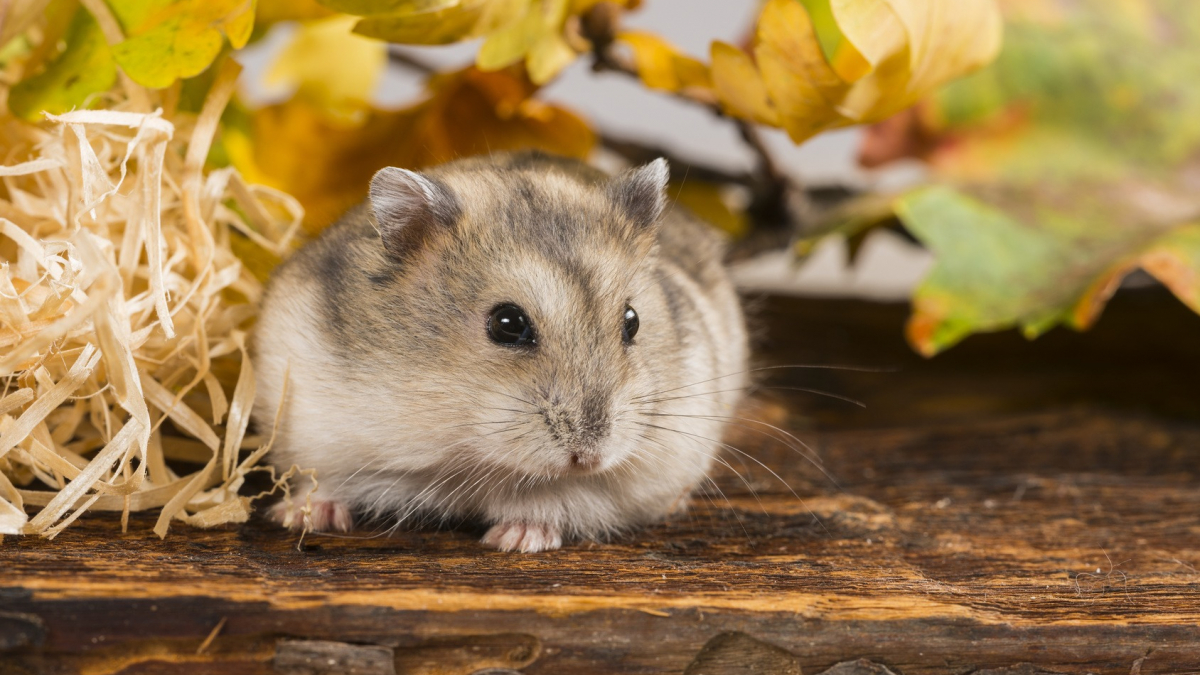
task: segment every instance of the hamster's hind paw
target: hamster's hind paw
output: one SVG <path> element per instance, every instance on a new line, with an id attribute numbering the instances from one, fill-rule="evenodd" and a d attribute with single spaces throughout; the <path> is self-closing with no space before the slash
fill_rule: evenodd
<path id="1" fill-rule="evenodd" d="M 353 526 L 353 519 L 349 508 L 341 502 L 313 498 L 310 520 L 312 530 L 318 532 L 349 532 Z M 304 517 L 302 510 L 305 500 L 294 500 L 290 506 L 286 500 L 276 504 L 269 510 L 269 517 L 274 521 L 292 530 L 302 530 Z"/>
<path id="2" fill-rule="evenodd" d="M 562 543 L 561 535 L 557 529 L 549 525 L 517 522 L 510 523 L 502 522 L 491 527 L 480 542 L 484 545 L 505 552 L 513 552 L 532 553 L 560 548 Z"/>

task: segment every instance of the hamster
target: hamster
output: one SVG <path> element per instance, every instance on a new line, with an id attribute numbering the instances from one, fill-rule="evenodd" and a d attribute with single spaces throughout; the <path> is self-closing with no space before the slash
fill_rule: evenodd
<path id="1" fill-rule="evenodd" d="M 396 523 L 412 519 L 480 521 L 489 528 L 481 543 L 505 551 L 536 552 L 560 547 L 564 540 L 604 538 L 680 511 L 717 459 L 723 429 L 746 384 L 747 334 L 739 299 L 722 265 L 724 242 L 715 229 L 667 203 L 668 166 L 663 158 L 613 177 L 577 161 L 530 152 L 460 160 L 420 173 L 386 167 L 371 179 L 368 199 L 279 267 L 267 288 L 255 333 L 253 357 L 258 380 L 255 409 L 258 427 L 279 429 L 269 457 L 274 465 L 317 469 L 318 489 L 273 509 L 275 519 L 297 528 L 305 496 L 312 498 L 309 526 L 320 531 L 348 531 L 357 517 Z"/>

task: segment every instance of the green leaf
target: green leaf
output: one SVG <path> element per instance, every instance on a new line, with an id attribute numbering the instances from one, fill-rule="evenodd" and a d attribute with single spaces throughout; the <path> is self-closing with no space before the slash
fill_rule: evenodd
<path id="1" fill-rule="evenodd" d="M 41 72 L 18 83 L 10 90 L 8 99 L 10 110 L 17 116 L 30 120 L 39 120 L 43 111 L 58 114 L 84 106 L 95 93 L 106 91 L 115 83 L 116 67 L 99 27 L 88 12 L 79 9 L 72 19 L 65 37 L 66 49 Z"/>
<path id="2" fill-rule="evenodd" d="M 1171 228 L 1090 220 L 1085 228 L 1058 204 L 1035 203 L 1021 219 L 952 189 L 940 186 L 918 190 L 900 199 L 895 207 L 906 228 L 935 254 L 937 262 L 912 299 L 914 312 L 908 326 L 908 339 L 919 352 L 929 356 L 953 345 L 970 334 L 1018 327 L 1031 339 L 1060 324 L 1080 330 L 1092 325 L 1106 300 L 1128 273 L 1139 267 L 1156 276 L 1192 308 L 1200 312 L 1200 225 L 1190 224 Z M 1100 207 L 1090 215 L 1099 218 Z"/>
<path id="3" fill-rule="evenodd" d="M 1059 323 L 1079 330 L 1091 326 L 1125 275 L 1139 267 L 1160 280 L 1190 307 L 1200 313 L 1200 199 L 1194 177 L 1200 174 L 1200 29 L 1200 4 L 1189 0 L 1044 0 L 1005 3 L 1005 47 L 993 66 L 947 86 L 917 109 L 871 129 L 861 154 L 873 164 L 911 155 L 927 161 L 932 181 L 954 187 L 919 191 L 900 200 L 896 207 L 905 225 L 936 253 L 937 265 L 915 296 L 908 337 L 916 348 L 927 355 L 949 347 L 970 333 L 1019 327 L 1031 338 Z"/>
<path id="4" fill-rule="evenodd" d="M 1034 330 L 1053 323 L 1061 317 L 1061 308 L 1077 295 L 1056 282 L 1070 249 L 1038 228 L 1025 228 L 1000 211 L 947 188 L 938 187 L 917 191 L 900 200 L 896 209 L 907 229 L 934 253 L 938 262 L 913 297 L 914 316 L 909 325 L 909 339 L 920 352 L 929 355 L 954 344 L 973 332 L 994 331 L 1019 325 Z"/>
<path id="5" fill-rule="evenodd" d="M 109 0 L 110 7 L 120 23 L 126 39 L 111 48 L 116 61 L 133 80 L 147 87 L 160 88 L 170 86 L 176 79 L 192 77 L 204 71 L 221 52 L 226 38 L 234 49 L 244 46 L 249 39 L 253 28 L 255 1 L 251 0 Z"/>

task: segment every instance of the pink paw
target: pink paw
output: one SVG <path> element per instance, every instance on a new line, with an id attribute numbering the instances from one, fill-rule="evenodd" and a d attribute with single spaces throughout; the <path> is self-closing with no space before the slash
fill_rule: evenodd
<path id="1" fill-rule="evenodd" d="M 312 508 L 309 518 L 310 530 L 318 532 L 349 532 L 353 526 L 353 519 L 349 509 L 340 502 L 329 500 L 322 500 L 314 498 L 312 502 Z M 297 499 L 289 506 L 288 501 L 282 501 L 271 507 L 269 514 L 271 519 L 287 528 L 295 530 L 303 529 L 304 515 L 301 510 L 305 503 L 303 499 Z"/>
<path id="2" fill-rule="evenodd" d="M 531 553 L 560 548 L 562 543 L 561 536 L 557 529 L 547 525 L 526 523 L 499 523 L 490 528 L 480 542 L 486 546 L 506 552 L 518 551 L 524 553 Z"/>

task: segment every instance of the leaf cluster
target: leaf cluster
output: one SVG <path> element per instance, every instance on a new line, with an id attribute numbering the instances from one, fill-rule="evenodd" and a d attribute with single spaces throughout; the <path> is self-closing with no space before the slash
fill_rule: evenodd
<path id="1" fill-rule="evenodd" d="M 914 157 L 928 164 L 932 187 L 892 196 L 870 195 L 846 210 L 823 214 L 824 231 L 861 237 L 864 228 L 894 217 L 937 256 L 937 265 L 916 294 L 909 336 L 916 349 L 930 355 L 978 331 L 1020 327 L 1031 337 L 1059 324 L 1087 328 L 1121 279 L 1132 269 L 1145 268 L 1200 312 L 1195 192 L 1184 180 L 1200 153 L 1200 90 L 1185 84 L 1200 81 L 1200 8 L 1189 0 L 1128 0 L 1115 7 L 1103 0 L 764 0 L 750 34 L 740 45 L 714 41 L 704 57 L 687 54 L 658 35 L 621 26 L 634 0 L 16 0 L 0 33 L 0 61 L 15 84 L 6 92 L 9 111 L 30 121 L 77 108 L 104 107 L 127 82 L 164 91 L 167 106 L 196 111 L 225 56 L 262 36 L 275 22 L 294 22 L 290 37 L 270 69 L 267 81 L 290 92 L 282 102 L 255 109 L 235 102 L 223 115 L 208 160 L 211 166 L 232 165 L 251 180 L 295 195 L 307 209 L 306 226 L 314 233 L 363 196 L 370 173 L 387 164 L 417 168 L 472 154 L 527 147 L 586 158 L 602 136 L 581 115 L 536 98 L 541 87 L 579 57 L 589 57 L 597 70 L 618 71 L 735 121 L 751 141 L 755 125 L 781 128 L 798 144 L 832 128 L 873 123 L 862 157 L 868 165 Z M 790 218 L 800 211 L 731 199 L 730 185 L 782 202 L 804 195 L 757 144 L 762 166 L 751 176 L 674 183 L 673 195 L 733 234 L 745 233 L 762 211 Z M 474 65 L 428 74 L 424 96 L 401 109 L 380 109 L 371 103 L 389 60 L 389 45 L 436 45 L 479 40 Z M 262 275 L 273 261 L 256 261 Z"/>

